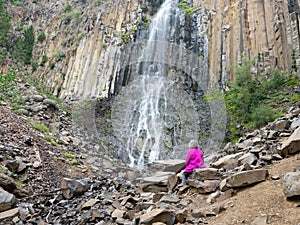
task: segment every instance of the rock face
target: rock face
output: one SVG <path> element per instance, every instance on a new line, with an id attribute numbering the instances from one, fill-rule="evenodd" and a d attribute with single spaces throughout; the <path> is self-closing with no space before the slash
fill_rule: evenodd
<path id="1" fill-rule="evenodd" d="M 14 23 L 16 27 L 21 19 L 23 23 L 32 24 L 39 33 L 44 33 L 46 37 L 44 41 L 36 41 L 34 49 L 34 61 L 41 63 L 43 56 L 48 57 L 45 65 L 38 67 L 34 74 L 51 92 L 63 98 L 88 97 L 95 96 L 103 98 L 115 93 L 122 85 L 126 84 L 126 77 L 122 78 L 120 72 L 125 65 L 121 58 L 121 53 L 125 44 L 134 41 L 151 18 L 160 3 L 152 3 L 141 1 L 116 1 L 97 3 L 90 1 L 73 1 L 69 12 L 65 13 L 67 1 L 50 2 L 45 0 L 41 0 L 39 4 L 29 3 L 23 8 L 10 8 L 10 12 L 14 17 Z M 291 1 L 251 0 L 218 1 L 196 0 L 191 2 L 187 1 L 190 7 L 196 9 L 190 18 L 182 13 L 181 20 L 182 26 L 186 28 L 182 33 L 186 47 L 195 42 L 195 31 L 199 33 L 198 42 L 209 43 L 207 48 L 200 51 L 208 51 L 208 68 L 210 76 L 208 86 L 218 86 L 225 87 L 228 80 L 233 80 L 234 65 L 241 61 L 242 56 L 249 58 L 257 58 L 258 62 L 255 68 L 257 74 L 263 74 L 267 68 L 296 69 L 300 67 L 299 36 L 299 10 L 300 0 Z M 207 41 L 200 40 L 199 37 L 207 32 Z M 37 29 L 45 26 L 44 30 Z"/>
<path id="2" fill-rule="evenodd" d="M 234 79 L 232 78 L 234 68 L 231 66 L 241 61 L 242 55 L 251 58 L 257 57 L 258 61 L 256 71 L 258 74 L 263 73 L 266 68 L 272 67 L 277 67 L 283 69 L 291 69 L 292 61 L 297 64 L 298 69 L 300 64 L 299 51 L 299 9 L 300 1 L 278 1 L 264 0 L 260 1 L 252 0 L 237 0 L 231 1 L 223 0 L 215 2 L 216 1 L 194 1 L 194 6 L 199 6 L 203 5 L 211 10 L 209 51 L 210 53 L 210 70 L 213 77 L 211 79 L 216 81 L 221 78 L 224 82 L 229 79 Z"/>

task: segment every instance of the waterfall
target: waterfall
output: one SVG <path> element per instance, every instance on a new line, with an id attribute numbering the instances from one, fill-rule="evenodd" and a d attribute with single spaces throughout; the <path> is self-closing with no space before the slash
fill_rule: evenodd
<path id="1" fill-rule="evenodd" d="M 126 147 L 130 161 L 130 166 L 143 167 L 146 159 L 149 163 L 159 159 L 162 142 L 163 129 L 166 127 L 166 119 L 168 116 L 167 111 L 166 84 L 163 72 L 165 72 L 164 63 L 168 53 L 167 45 L 166 44 L 169 40 L 171 21 L 172 16 L 176 15 L 177 3 L 172 0 L 166 0 L 161 7 L 152 21 L 149 27 L 149 35 L 145 46 L 142 50 L 141 55 L 138 60 L 136 73 L 138 74 L 140 94 L 139 99 L 133 106 L 133 112 L 129 118 L 130 129 L 129 136 Z"/>
<path id="2" fill-rule="evenodd" d="M 202 99 L 207 90 L 208 76 L 207 27 L 199 26 L 201 17 L 208 14 L 204 8 L 193 15 L 189 15 L 177 6 L 177 0 L 166 0 L 162 5 L 150 24 L 145 36 L 141 32 L 137 41 L 124 47 L 122 61 L 124 62 L 122 79 L 119 81 L 123 86 L 118 94 L 114 99 L 111 116 L 113 129 L 118 140 L 117 151 L 117 157 L 122 159 L 132 167 L 140 168 L 158 159 L 184 158 L 187 148 L 187 143 L 192 139 L 199 139 L 201 146 L 208 142 L 214 143 L 214 134 L 210 131 L 220 125 L 212 120 L 215 113 L 209 114 L 212 108 L 218 110 L 218 105 L 212 107 Z M 226 123 L 217 118 L 218 122 Z"/>

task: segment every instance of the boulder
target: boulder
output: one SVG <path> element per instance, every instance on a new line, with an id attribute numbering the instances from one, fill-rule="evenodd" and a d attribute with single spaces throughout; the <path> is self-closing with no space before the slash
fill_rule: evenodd
<path id="1" fill-rule="evenodd" d="M 145 214 L 140 217 L 140 223 L 138 224 L 151 225 L 156 222 L 159 222 L 164 223 L 168 225 L 173 225 L 175 221 L 175 216 L 171 211 L 164 209 L 155 209 Z"/>
<path id="2" fill-rule="evenodd" d="M 14 195 L 10 193 L 7 192 L 1 188 L 0 189 L 0 212 L 2 212 L 6 210 L 10 209 L 15 205 L 16 201 L 16 199 Z"/>
<path id="3" fill-rule="evenodd" d="M 258 169 L 256 170 L 244 171 L 236 173 L 226 178 L 226 186 L 230 188 L 235 188 L 247 186 L 253 184 L 267 180 L 266 179 L 268 174 L 268 170 L 264 169 Z"/>
<path id="4" fill-rule="evenodd" d="M 282 143 L 281 151 L 282 155 L 286 156 L 290 154 L 296 153 L 300 151 L 300 127 L 298 127 L 292 134 L 289 138 Z"/>
<path id="5" fill-rule="evenodd" d="M 283 131 L 288 127 L 289 123 L 289 121 L 287 120 L 280 120 L 273 122 L 271 125 L 270 129 L 276 131 Z"/>
<path id="6" fill-rule="evenodd" d="M 219 186 L 220 182 L 220 180 L 206 180 L 202 182 L 197 181 L 193 180 L 188 180 L 187 183 L 191 186 L 195 188 L 197 188 L 198 192 L 202 194 L 206 193 L 210 193 L 215 191 Z"/>
<path id="7" fill-rule="evenodd" d="M 156 193 L 161 192 L 166 192 L 169 190 L 173 189 L 177 182 L 177 177 L 175 173 L 173 172 L 156 172 L 156 173 L 152 175 L 154 176 L 146 177 L 142 180 L 142 187 L 143 191 L 148 192 L 152 192 Z"/>
<path id="8" fill-rule="evenodd" d="M 284 176 L 284 190 L 285 194 L 287 197 L 300 196 L 300 171 L 296 172 L 292 172 L 288 173 Z"/>
<path id="9" fill-rule="evenodd" d="M 292 131 L 298 128 L 299 126 L 300 128 L 300 118 L 295 120 L 291 123 L 291 124 L 290 128 Z"/>
<path id="10" fill-rule="evenodd" d="M 2 173 L 0 173 L 0 186 L 5 190 L 11 193 L 16 189 L 17 189 L 17 185 L 16 184 L 12 178 Z"/>
<path id="11" fill-rule="evenodd" d="M 225 167 L 227 168 L 231 166 L 232 164 L 233 166 L 238 164 L 238 158 L 239 158 L 244 155 L 244 152 L 239 152 L 239 153 L 228 155 L 225 156 L 219 159 L 218 161 L 211 164 L 213 168 L 215 168 L 219 169 Z"/>
<path id="12" fill-rule="evenodd" d="M 196 180 L 213 180 L 217 180 L 222 178 L 222 175 L 220 174 L 218 169 L 212 168 L 199 168 L 194 170 L 191 176 L 191 179 Z"/>
<path id="13" fill-rule="evenodd" d="M 69 199 L 73 197 L 74 196 L 79 195 L 83 193 L 89 189 L 89 185 L 88 183 L 90 179 L 89 178 L 78 180 L 66 178 L 63 178 L 61 183 L 61 187 L 63 195 L 66 199 Z"/>
<path id="14" fill-rule="evenodd" d="M 154 161 L 149 167 L 149 169 L 156 172 L 157 171 L 169 172 L 173 172 L 178 173 L 185 168 L 185 160 L 175 159 L 171 159 L 173 160 L 162 160 Z"/>

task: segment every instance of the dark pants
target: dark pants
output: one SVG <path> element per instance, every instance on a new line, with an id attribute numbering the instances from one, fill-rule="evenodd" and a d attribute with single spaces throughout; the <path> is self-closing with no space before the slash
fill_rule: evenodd
<path id="1" fill-rule="evenodd" d="M 193 173 L 191 172 L 183 172 L 182 177 L 182 181 L 181 185 L 186 185 L 186 179 Z"/>

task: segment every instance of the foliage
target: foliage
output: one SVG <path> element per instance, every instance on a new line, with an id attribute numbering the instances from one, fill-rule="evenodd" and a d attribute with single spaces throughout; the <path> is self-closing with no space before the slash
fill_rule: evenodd
<path id="1" fill-rule="evenodd" d="M 79 161 L 77 159 L 73 159 L 73 160 L 69 162 L 69 165 L 74 166 L 79 164 Z"/>
<path id="2" fill-rule="evenodd" d="M 56 146 L 58 145 L 52 137 L 48 136 L 44 136 L 43 139 L 50 143 L 51 145 Z"/>
<path id="3" fill-rule="evenodd" d="M 189 15 L 193 14 L 194 13 L 198 10 L 200 9 L 198 8 L 189 7 L 187 2 L 183 0 L 181 0 L 178 5 L 179 5 L 179 7 Z"/>
<path id="4" fill-rule="evenodd" d="M 72 8 L 72 7 L 71 3 L 67 2 L 64 7 L 64 12 L 70 12 Z"/>
<path id="5" fill-rule="evenodd" d="M 45 54 L 44 56 L 43 54 L 42 59 L 40 63 L 40 66 L 42 66 L 47 62 L 48 58 Z"/>
<path id="6" fill-rule="evenodd" d="M 10 31 L 12 27 L 11 22 L 11 17 L 5 10 L 5 2 L 4 0 L 0 0 L 0 60 L 1 64 L 3 63 L 5 58 L 6 58 L 10 42 L 9 44 L 9 41 Z"/>
<path id="7" fill-rule="evenodd" d="M 76 159 L 76 155 L 70 154 L 72 153 L 64 152 L 62 154 L 65 158 Z"/>
<path id="8" fill-rule="evenodd" d="M 54 56 L 56 60 L 56 61 L 60 61 L 61 59 L 65 57 L 65 53 L 61 51 L 57 51 L 57 53 L 56 51 Z"/>
<path id="9" fill-rule="evenodd" d="M 144 11 L 144 13 L 148 11 L 148 6 L 145 4 L 144 3 L 141 7 L 143 13 Z"/>
<path id="10" fill-rule="evenodd" d="M 282 113 L 285 109 L 281 103 L 284 99 L 293 104 L 299 99 L 290 94 L 291 87 L 299 82 L 296 76 L 293 76 L 277 69 L 270 69 L 267 74 L 267 76 L 254 78 L 251 72 L 251 67 L 254 62 L 253 60 L 242 59 L 242 65 L 236 69 L 235 76 L 235 81 L 229 84 L 229 91 L 225 93 L 224 98 L 226 103 L 226 107 L 230 117 L 230 134 L 229 136 L 231 140 L 237 140 L 237 135 L 241 135 L 248 130 L 261 127 L 281 116 Z"/>
<path id="11" fill-rule="evenodd" d="M 35 121 L 30 121 L 30 125 L 35 129 L 44 133 L 49 133 L 50 131 L 48 127 L 46 125 L 34 122 Z"/>
<path id="12" fill-rule="evenodd" d="M 17 109 L 23 105 L 24 103 L 23 99 L 20 94 L 17 90 L 16 88 L 17 84 L 17 78 L 18 80 L 16 68 L 15 70 L 11 68 L 7 74 L 0 74 L 0 100 L 5 100 L 9 102 L 14 109 Z"/>
<path id="13" fill-rule="evenodd" d="M 79 10 L 76 10 L 72 11 L 68 11 L 63 13 L 62 16 L 62 20 L 63 20 L 65 24 L 69 24 L 72 20 L 77 20 L 81 18 L 82 13 L 83 12 Z"/>
<path id="14" fill-rule="evenodd" d="M 46 36 L 44 32 L 41 32 L 38 37 L 38 41 L 41 42 L 43 42 L 46 38 Z"/>
<path id="15" fill-rule="evenodd" d="M 35 38 L 34 36 L 34 32 L 32 24 L 29 28 L 24 30 L 23 36 L 17 38 L 14 44 L 14 49 L 13 54 L 16 61 L 20 62 L 24 62 L 25 64 L 29 64 L 31 63 L 33 47 Z"/>

